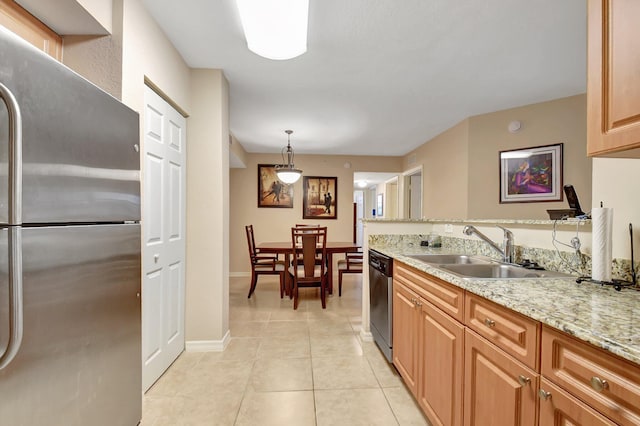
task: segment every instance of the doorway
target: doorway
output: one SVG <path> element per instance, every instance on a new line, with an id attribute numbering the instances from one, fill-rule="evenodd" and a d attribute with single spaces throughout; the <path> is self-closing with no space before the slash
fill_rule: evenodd
<path id="1" fill-rule="evenodd" d="M 423 215 L 422 212 L 422 183 L 422 166 L 409 170 L 403 173 L 404 187 L 404 218 L 409 219 L 421 219 Z"/>

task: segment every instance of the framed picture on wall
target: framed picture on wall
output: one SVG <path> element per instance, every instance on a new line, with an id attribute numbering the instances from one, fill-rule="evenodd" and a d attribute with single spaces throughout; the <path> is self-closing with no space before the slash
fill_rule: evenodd
<path id="1" fill-rule="evenodd" d="M 338 207 L 337 196 L 337 177 L 325 177 L 303 176 L 303 219 L 337 219 L 337 211 Z"/>
<path id="2" fill-rule="evenodd" d="M 557 144 L 505 151 L 500 151 L 499 158 L 500 182 L 500 203 L 548 202 L 555 201 L 563 201 L 562 187 L 563 183 L 563 143 Z"/>
<path id="3" fill-rule="evenodd" d="M 258 207 L 279 208 L 293 208 L 293 185 L 283 183 L 277 177 L 274 165 L 258 164 Z"/>

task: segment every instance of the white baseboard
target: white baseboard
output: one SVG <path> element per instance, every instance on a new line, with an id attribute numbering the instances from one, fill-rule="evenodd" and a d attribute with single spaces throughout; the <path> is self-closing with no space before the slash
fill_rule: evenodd
<path id="1" fill-rule="evenodd" d="M 188 352 L 223 352 L 229 343 L 230 339 L 230 332 L 228 329 L 225 335 L 221 340 L 189 341 L 185 342 L 185 350 Z"/>
<path id="2" fill-rule="evenodd" d="M 360 337 L 362 341 L 367 342 L 373 342 L 373 336 L 371 332 L 368 332 L 361 329 L 360 333 Z"/>
<path id="3" fill-rule="evenodd" d="M 230 279 L 232 277 L 250 277 L 252 273 L 248 272 L 230 272 L 229 275 Z"/>

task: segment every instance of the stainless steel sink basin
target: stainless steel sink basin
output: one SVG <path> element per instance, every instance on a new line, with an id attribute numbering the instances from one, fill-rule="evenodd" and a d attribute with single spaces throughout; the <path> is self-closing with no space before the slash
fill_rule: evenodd
<path id="1" fill-rule="evenodd" d="M 448 271 L 465 278 L 502 279 L 542 278 L 566 278 L 571 277 L 571 275 L 558 272 L 542 270 L 533 270 L 514 265 L 510 265 L 493 263 L 491 264 L 448 264 L 439 265 L 440 268 Z"/>
<path id="2" fill-rule="evenodd" d="M 440 265 L 447 264 L 486 264 L 491 262 L 491 259 L 478 256 L 474 256 L 453 254 L 421 254 L 417 255 L 408 255 L 408 257 L 427 263 Z"/>

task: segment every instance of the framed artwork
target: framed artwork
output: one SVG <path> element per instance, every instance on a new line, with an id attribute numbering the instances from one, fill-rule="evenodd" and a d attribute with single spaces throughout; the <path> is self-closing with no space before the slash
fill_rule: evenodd
<path id="1" fill-rule="evenodd" d="M 500 151 L 499 159 L 500 163 L 500 203 L 549 202 L 563 200 L 562 184 L 563 162 L 562 156 L 563 152 L 563 144 L 556 144 L 552 145 L 542 146 L 506 151 Z"/>
<path id="2" fill-rule="evenodd" d="M 303 176 L 303 219 L 337 219 L 337 177 L 325 177 Z"/>
<path id="3" fill-rule="evenodd" d="M 293 185 L 283 183 L 277 177 L 274 165 L 258 164 L 258 207 L 279 208 L 293 208 Z"/>
<path id="4" fill-rule="evenodd" d="M 382 217 L 384 216 L 383 207 L 384 201 L 383 194 L 378 194 L 377 197 L 376 216 L 380 216 Z"/>

